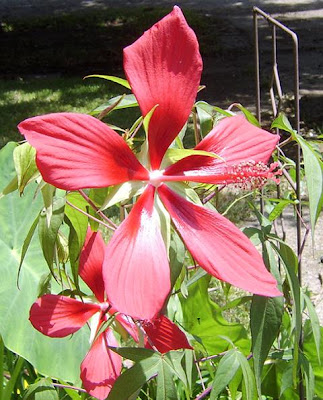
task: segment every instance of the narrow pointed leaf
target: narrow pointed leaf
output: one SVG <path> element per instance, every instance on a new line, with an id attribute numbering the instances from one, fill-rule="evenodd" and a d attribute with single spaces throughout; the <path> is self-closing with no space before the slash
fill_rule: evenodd
<path id="1" fill-rule="evenodd" d="M 216 370 L 215 377 L 212 386 L 213 388 L 210 395 L 210 400 L 216 400 L 221 393 L 225 388 L 231 381 L 235 375 L 240 366 L 236 350 L 232 349 L 225 354 L 221 359 Z"/>
<path id="2" fill-rule="evenodd" d="M 173 378 L 173 371 L 163 359 L 159 366 L 157 380 L 157 393 L 156 400 L 176 400 L 178 399 Z"/>
<path id="3" fill-rule="evenodd" d="M 22 194 L 26 185 L 31 181 L 36 178 L 39 174 L 39 172 L 36 165 L 35 158 L 36 153 L 35 148 L 31 147 L 29 143 L 24 143 L 21 145 L 16 147 L 13 153 L 13 155 L 18 181 L 18 189 L 20 194 Z"/>
<path id="4" fill-rule="evenodd" d="M 130 85 L 129 85 L 128 81 L 122 78 L 117 77 L 113 76 L 103 75 L 95 74 L 91 74 L 93 75 L 88 75 L 84 77 L 84 79 L 89 78 L 90 78 L 94 77 L 103 79 L 111 81 L 119 84 L 129 89 L 130 89 Z"/>

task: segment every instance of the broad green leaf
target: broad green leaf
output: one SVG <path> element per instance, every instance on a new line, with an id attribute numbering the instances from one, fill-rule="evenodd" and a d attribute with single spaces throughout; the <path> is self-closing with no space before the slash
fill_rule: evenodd
<path id="1" fill-rule="evenodd" d="M 285 114 L 281 113 L 280 113 L 276 119 L 273 122 L 271 126 L 272 130 L 273 128 L 277 128 L 283 130 L 292 134 L 293 136 L 295 132 L 292 127 Z"/>
<path id="2" fill-rule="evenodd" d="M 251 368 L 248 361 L 244 355 L 240 352 L 238 351 L 236 354 L 242 370 L 243 379 L 245 384 L 246 394 L 246 400 L 253 400 L 254 396 L 255 389 L 255 385 L 254 376 Z"/>
<path id="3" fill-rule="evenodd" d="M 110 347 L 110 349 L 124 358 L 137 362 L 148 358 L 153 356 L 153 355 L 157 353 L 153 350 L 144 348 L 136 347 Z"/>
<path id="4" fill-rule="evenodd" d="M 208 294 L 209 276 L 205 276 L 190 286 L 188 290 L 189 294 L 187 299 L 180 297 L 183 315 L 183 321 L 179 321 L 185 330 L 196 338 L 197 341 L 203 344 L 201 349 L 206 351 L 210 355 L 217 354 L 227 350 L 230 345 L 223 337 L 226 336 L 243 352 L 248 353 L 250 349 L 250 343 L 245 328 L 240 324 L 227 322 L 222 316 L 220 307 L 210 300 Z"/>
<path id="5" fill-rule="evenodd" d="M 174 375 L 175 375 L 183 382 L 186 387 L 187 385 L 187 381 L 185 372 L 182 366 L 182 360 L 184 355 L 184 351 L 171 351 L 163 355 L 163 362 L 165 362 L 168 366 Z M 188 350 L 191 351 L 192 353 L 192 350 Z"/>
<path id="6" fill-rule="evenodd" d="M 309 317 L 309 318 L 312 328 L 313 335 L 316 347 L 319 363 L 321 362 L 320 355 L 321 332 L 320 326 L 320 322 L 314 306 L 312 303 L 310 298 L 303 292 L 301 292 L 301 294 L 304 298 Z"/>
<path id="7" fill-rule="evenodd" d="M 83 78 L 84 79 L 95 77 L 93 78 L 99 78 L 111 81 L 119 84 L 129 89 L 131 89 L 129 84 L 127 80 L 118 77 L 106 75 L 92 74 L 93 75 L 88 75 Z"/>
<path id="8" fill-rule="evenodd" d="M 53 205 L 52 214 L 49 222 L 45 208 L 40 214 L 38 225 L 38 230 L 40 243 L 43 251 L 44 256 L 49 267 L 53 274 L 53 265 L 54 259 L 56 255 L 56 241 L 59 229 L 63 222 L 64 216 L 65 202 L 65 198 L 55 198 L 53 201 Z"/>
<path id="9" fill-rule="evenodd" d="M 221 309 L 223 311 L 238 307 L 239 306 L 251 301 L 253 298 L 253 296 L 244 296 L 237 298 L 224 305 Z"/>
<path id="10" fill-rule="evenodd" d="M 41 248 L 36 237 L 32 239 L 25 257 L 19 280 L 19 290 L 17 286 L 17 275 L 23 243 L 42 206 L 42 201 L 40 197 L 34 198 L 35 185 L 31 184 L 25 189 L 24 196 L 20 197 L 16 192 L 4 197 L 0 201 L 0 272 L 1 276 L 0 285 L 0 333 L 7 348 L 20 355 L 31 363 L 41 374 L 65 380 L 76 385 L 80 385 L 79 372 L 79 366 L 89 347 L 88 339 L 89 335 L 87 325 L 71 337 L 56 339 L 46 337 L 32 327 L 29 321 L 29 309 L 38 296 L 38 285 L 42 276 L 48 273 L 48 268 L 42 254 Z M 59 287 L 55 287 L 56 293 L 62 289 Z"/>
<path id="11" fill-rule="evenodd" d="M 26 391 L 24 393 L 22 400 L 58 400 L 58 395 L 50 379 L 48 378 L 41 378 L 41 379 L 34 383 L 30 385 Z"/>
<path id="12" fill-rule="evenodd" d="M 282 297 L 277 297 L 273 298 L 258 296 L 255 295 L 251 304 L 250 317 L 250 321 L 252 340 L 252 349 L 256 382 L 259 398 L 261 395 L 261 376 L 264 363 L 267 357 L 272 345 L 278 334 L 281 324 L 284 302 Z"/>
<path id="13" fill-rule="evenodd" d="M 214 153 L 201 150 L 188 149 L 174 148 L 169 148 L 166 152 L 161 165 L 161 169 L 163 169 L 172 164 L 184 158 L 191 156 L 204 156 L 214 158 L 218 158 L 222 159 L 222 158 Z"/>
<path id="14" fill-rule="evenodd" d="M 14 149 L 13 156 L 18 182 L 18 189 L 20 194 L 22 194 L 27 184 L 36 179 L 40 174 L 36 165 L 35 159 L 36 151 L 30 144 L 26 142 L 19 146 Z"/>
<path id="15" fill-rule="evenodd" d="M 135 393 L 148 381 L 154 376 L 157 375 L 161 362 L 161 358 L 159 355 L 155 354 L 136 363 L 129 369 L 120 375 L 114 384 L 110 393 L 107 400 L 127 400 L 131 395 Z"/>
<path id="16" fill-rule="evenodd" d="M 113 186 L 109 191 L 100 209 L 101 211 L 114 205 L 118 203 L 126 201 L 136 196 L 137 196 L 143 192 L 145 187 L 145 183 L 140 181 L 130 181 Z"/>
<path id="17" fill-rule="evenodd" d="M 4 196 L 12 192 L 13 191 L 17 190 L 18 186 L 18 180 L 15 169 L 13 161 L 13 153 L 18 144 L 14 142 L 8 142 L 0 151 L 0 174 L 1 178 L 0 183 L 0 200 Z"/>
<path id="18" fill-rule="evenodd" d="M 217 368 L 215 377 L 212 386 L 213 388 L 210 395 L 210 400 L 216 400 L 220 394 L 231 381 L 240 367 L 240 364 L 237 355 L 237 351 L 234 349 L 229 350 L 222 358 Z"/>
<path id="19" fill-rule="evenodd" d="M 176 400 L 178 399 L 173 378 L 174 372 L 172 368 L 171 369 L 168 363 L 167 364 L 163 358 L 159 365 L 158 371 L 157 382 L 157 395 L 156 400 Z"/>

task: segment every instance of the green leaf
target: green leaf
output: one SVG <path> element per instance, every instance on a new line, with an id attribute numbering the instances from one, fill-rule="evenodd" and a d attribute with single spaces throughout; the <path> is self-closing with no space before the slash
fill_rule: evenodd
<path id="1" fill-rule="evenodd" d="M 44 336 L 29 323 L 29 311 L 31 306 L 37 298 L 39 281 L 44 274 L 48 273 L 48 268 L 42 254 L 42 250 L 36 237 L 31 240 L 24 262 L 19 281 L 19 290 L 16 282 L 18 269 L 21 256 L 21 248 L 31 226 L 35 220 L 42 206 L 41 197 L 34 199 L 35 184 L 30 184 L 25 188 L 24 196 L 19 197 L 16 192 L 4 197 L 0 201 L 0 273 L 1 277 L 0 284 L 0 333 L 7 348 L 29 361 L 41 374 L 63 379 L 76 385 L 80 385 L 79 366 L 89 347 L 89 332 L 87 325 L 71 337 L 55 339 Z M 54 288 L 54 293 L 62 290 L 57 284 Z"/>
<path id="2" fill-rule="evenodd" d="M 319 363 L 321 362 L 320 355 L 321 332 L 320 326 L 320 322 L 314 306 L 313 305 L 310 298 L 303 292 L 302 291 L 302 295 L 305 301 L 306 306 L 311 324 L 314 340 L 316 347 Z"/>
<path id="3" fill-rule="evenodd" d="M 163 169 L 172 164 L 184 158 L 191 156 L 204 156 L 214 158 L 218 158 L 222 159 L 221 157 L 212 152 L 206 152 L 208 151 L 189 149 L 173 148 L 169 148 L 165 154 L 161 165 L 161 169 Z"/>
<path id="4" fill-rule="evenodd" d="M 248 361 L 244 355 L 240 352 L 237 352 L 237 357 L 241 367 L 246 391 L 246 400 L 253 400 L 254 396 L 255 389 L 255 385 L 254 376 Z"/>
<path id="5" fill-rule="evenodd" d="M 232 349 L 226 353 L 221 359 L 216 371 L 216 374 L 212 386 L 213 388 L 210 395 L 210 400 L 216 400 L 220 394 L 231 381 L 240 367 L 240 364 L 238 358 L 236 349 Z"/>
<path id="6" fill-rule="evenodd" d="M 13 161 L 13 150 L 17 147 L 17 143 L 13 142 L 8 142 L 0 151 L 0 174 L 1 178 L 0 185 L 0 200 L 4 196 L 12 192 L 13 191 L 17 190 L 18 186 L 18 180 L 14 166 Z"/>
<path id="7" fill-rule="evenodd" d="M 171 238 L 169 252 L 169 259 L 171 278 L 171 286 L 173 287 L 182 270 L 184 264 L 185 256 L 186 249 L 182 241 L 176 231 L 172 229 Z"/>
<path id="8" fill-rule="evenodd" d="M 88 217 L 74 208 L 70 205 L 66 204 L 65 210 L 65 214 L 67 218 L 70 227 L 69 240 L 69 248 L 70 262 L 72 270 L 75 285 L 78 286 L 78 272 L 79 258 L 80 252 L 83 246 L 86 235 L 88 224 Z M 71 192 L 66 196 L 66 200 L 70 203 L 75 206 L 82 211 L 86 212 L 88 203 L 84 199 L 78 192 Z"/>
<path id="9" fill-rule="evenodd" d="M 88 75 L 83 78 L 84 79 L 95 77 L 93 78 L 99 78 L 111 81 L 119 84 L 129 89 L 131 89 L 131 88 L 127 80 L 118 77 L 105 75 L 93 74 L 92 75 Z"/>
<path id="10" fill-rule="evenodd" d="M 315 378 L 315 393 L 321 400 L 323 397 L 323 369 L 321 364 L 317 355 L 317 348 L 314 337 L 313 332 L 307 333 L 309 323 L 305 324 L 304 335 L 303 348 L 304 354 L 313 369 L 314 374 Z M 323 345 L 322 341 L 323 335 L 323 327 L 320 328 L 321 332 L 320 356 L 321 361 L 323 357 Z"/>
<path id="11" fill-rule="evenodd" d="M 322 209 L 323 201 L 323 163 L 320 159 L 317 153 L 308 142 L 304 140 L 301 136 L 295 133 L 294 136 L 295 140 L 299 143 L 302 149 L 306 181 L 309 199 L 309 205 L 312 235 L 313 238 L 315 230 L 315 225 Z"/>
<path id="12" fill-rule="evenodd" d="M 173 378 L 174 372 L 172 368 L 163 360 L 159 365 L 157 380 L 157 395 L 156 400 L 176 400 L 178 399 Z"/>
<path id="13" fill-rule="evenodd" d="M 127 400 L 131 395 L 135 393 L 149 380 L 158 373 L 161 361 L 161 356 L 156 354 L 152 356 L 144 359 L 135 364 L 129 369 L 122 373 L 115 382 L 109 395 L 107 400 Z"/>
<path id="14" fill-rule="evenodd" d="M 183 382 L 186 387 L 188 385 L 185 372 L 182 366 L 182 360 L 184 355 L 184 351 L 171 351 L 163 355 L 163 362 L 167 363 L 168 367 L 172 370 L 173 375 L 175 375 Z M 189 351 L 192 353 L 191 349 Z"/>
<path id="15" fill-rule="evenodd" d="M 203 137 L 212 130 L 213 126 L 214 118 L 215 111 L 214 113 L 213 107 L 204 102 L 198 101 L 195 105 L 199 121 L 200 126 L 200 130 Z M 211 107 L 207 110 L 206 111 L 207 106 Z"/>
<path id="16" fill-rule="evenodd" d="M 101 105 L 90 112 L 90 115 L 97 115 L 113 106 L 113 110 L 128 109 L 126 108 L 138 107 L 138 103 L 134 95 L 132 94 L 128 94 L 130 95 L 122 95 L 111 98 L 109 101 Z"/>
<path id="17" fill-rule="evenodd" d="M 160 230 L 162 235 L 163 241 L 164 241 L 167 254 L 169 256 L 170 241 L 171 231 L 171 221 L 170 216 L 159 197 L 160 196 L 155 196 L 154 207 L 154 208 L 158 215 L 159 219 Z"/>
<path id="18" fill-rule="evenodd" d="M 276 204 L 273 209 L 270 213 L 268 217 L 269 222 L 270 221 L 273 221 L 278 218 L 286 207 L 291 204 L 296 204 L 296 202 L 292 200 L 284 199 L 275 199 Z"/>
<path id="19" fill-rule="evenodd" d="M 149 124 L 154 112 L 159 105 L 157 103 L 145 116 L 143 120 L 143 126 L 146 134 L 148 137 Z"/>
<path id="20" fill-rule="evenodd" d="M 36 179 L 40 174 L 37 168 L 35 160 L 36 150 L 28 143 L 23 143 L 22 145 L 18 146 L 14 149 L 13 156 L 18 182 L 18 189 L 20 194 L 22 194 L 27 184 Z"/>
<path id="21" fill-rule="evenodd" d="M 305 377 L 305 378 L 306 400 L 312 400 L 314 397 L 315 385 L 315 381 L 314 374 L 312 366 L 307 359 L 305 355 L 301 354 L 300 355 L 300 363 L 301 369 Z"/>
<path id="22" fill-rule="evenodd" d="M 293 305 L 292 320 L 294 331 L 294 361 L 293 375 L 294 385 L 296 385 L 297 379 L 298 362 L 299 350 L 299 341 L 301 333 L 302 321 L 302 316 L 300 290 L 299 281 L 297 277 L 296 272 L 298 268 L 298 262 L 297 257 L 291 248 L 287 245 L 280 241 L 280 246 L 278 249 L 273 243 L 272 245 L 282 262 L 288 281 L 290 287 L 293 300 Z"/>
<path id="23" fill-rule="evenodd" d="M 116 185 L 109 189 L 108 193 L 100 209 L 101 211 L 106 209 L 118 203 L 126 201 L 142 193 L 145 187 L 145 183 L 138 181 L 129 181 L 121 184 Z"/>
<path id="24" fill-rule="evenodd" d="M 90 189 L 89 196 L 91 200 L 96 206 L 99 210 L 102 207 L 107 196 L 109 189 L 108 187 L 104 188 L 98 188 Z M 99 228 L 99 223 L 90 218 L 89 219 L 90 226 L 92 231 L 97 231 Z M 96 218 L 98 218 L 98 214 L 97 214 L 96 210 L 91 207 L 89 207 L 88 211 L 90 215 Z"/>
<path id="25" fill-rule="evenodd" d="M 144 348 L 136 347 L 117 347 L 119 348 L 113 347 L 109 347 L 111 350 L 123 357 L 131 360 L 137 362 L 148 358 L 153 356 L 153 355 L 157 353 L 153 350 Z"/>
<path id="26" fill-rule="evenodd" d="M 293 136 L 295 132 L 289 122 L 285 114 L 281 113 L 280 113 L 276 119 L 273 122 L 271 126 L 272 130 L 273 128 L 277 128 L 283 130 L 292 134 Z"/>
<path id="27" fill-rule="evenodd" d="M 231 106 L 234 106 L 241 110 L 249 122 L 257 127 L 261 127 L 260 126 L 259 122 L 256 117 L 252 114 L 244 107 L 239 103 L 235 103 Z"/>
<path id="28" fill-rule="evenodd" d="M 65 198 L 57 198 L 53 200 L 53 208 L 51 217 L 48 222 L 48 217 L 45 208 L 40 214 L 38 225 L 39 238 L 43 253 L 47 263 L 54 277 L 53 268 L 53 264 L 56 253 L 56 241 L 59 229 L 63 222 L 64 216 L 65 202 Z"/>
<path id="29" fill-rule="evenodd" d="M 250 321 L 252 340 L 252 349 L 254 364 L 254 368 L 257 388 L 259 397 L 261 397 L 261 377 L 263 366 L 273 343 L 277 336 L 280 328 L 282 319 L 284 302 L 282 297 L 269 298 L 255 295 L 251 304 L 250 317 Z"/>
<path id="30" fill-rule="evenodd" d="M 24 393 L 22 400 L 58 400 L 58 395 L 49 378 L 41 378 L 41 379 L 34 383 L 30 385 L 26 391 Z"/>
<path id="31" fill-rule="evenodd" d="M 19 265 L 18 270 L 17 278 L 17 282 L 19 282 L 19 277 L 22 265 L 26 255 L 28 249 L 32 239 L 37 226 L 38 226 L 40 214 L 38 214 L 35 219 L 30 228 L 24 240 L 21 252 L 21 256 Z M 19 283 L 18 286 L 19 288 Z"/>
<path id="32" fill-rule="evenodd" d="M 217 354 L 227 350 L 230 345 L 222 336 L 228 337 L 232 342 L 244 352 L 248 353 L 250 349 L 250 342 L 245 328 L 240 324 L 227 322 L 221 315 L 221 309 L 209 299 L 208 292 L 208 287 L 211 276 L 205 276 L 196 282 L 188 287 L 189 294 L 187 300 L 180 296 L 183 315 L 183 320 L 179 322 L 187 332 L 193 335 L 197 341 L 203 344 L 201 350 L 205 350 L 209 354 Z"/>

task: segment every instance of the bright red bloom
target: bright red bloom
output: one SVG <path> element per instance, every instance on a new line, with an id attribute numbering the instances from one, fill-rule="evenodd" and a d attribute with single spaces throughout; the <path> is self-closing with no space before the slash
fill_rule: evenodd
<path id="1" fill-rule="evenodd" d="M 108 245 L 103 270 L 105 286 L 111 304 L 124 313 L 140 319 L 152 319 L 162 307 L 170 290 L 170 274 L 166 250 L 159 228 L 159 218 L 154 207 L 156 193 L 160 197 L 186 245 L 200 266 L 216 277 L 256 294 L 268 296 L 280 296 L 275 280 L 264 266 L 262 258 L 246 236 L 230 222 L 219 214 L 192 203 L 175 193 L 170 182 L 175 181 L 192 181 L 214 183 L 261 184 L 265 179 L 273 177 L 272 171 L 265 166 L 280 137 L 253 126 L 241 116 L 227 118 L 220 122 L 195 149 L 216 153 L 220 158 L 191 155 L 160 171 L 160 165 L 166 151 L 188 119 L 198 90 L 202 68 L 202 63 L 195 34 L 188 26 L 179 8 L 175 6 L 173 11 L 150 29 L 132 45 L 124 49 L 124 67 L 126 75 L 144 116 L 157 105 L 149 124 L 148 141 L 149 145 L 150 171 L 143 167 L 120 136 L 103 123 L 90 116 L 78 114 L 53 114 L 32 118 L 22 122 L 19 126 L 20 131 L 37 150 L 37 165 L 45 180 L 57 187 L 68 190 L 102 187 L 133 180 L 143 181 L 147 186 L 128 217 L 116 231 Z"/>
<path id="2" fill-rule="evenodd" d="M 79 273 L 84 281 L 93 292 L 98 302 L 94 303 L 85 303 L 79 300 L 60 295 L 47 294 L 39 298 L 32 306 L 30 312 L 30 320 L 34 327 L 42 333 L 51 337 L 64 337 L 75 332 L 83 326 L 94 314 L 99 313 L 99 320 L 96 333 L 109 317 L 118 311 L 105 302 L 104 285 L 102 274 L 102 267 L 104 256 L 105 245 L 101 236 L 88 230 L 85 242 L 80 257 Z M 110 391 L 114 382 L 120 374 L 122 365 L 122 359 L 118 354 L 109 349 L 109 347 L 119 347 L 111 328 L 107 328 L 93 342 L 81 365 L 81 378 L 85 389 L 93 396 L 101 400 L 106 398 Z M 165 352 L 182 348 L 191 348 L 183 332 L 165 316 L 161 316 L 158 320 L 150 322 L 146 331 L 147 336 L 146 340 L 154 346 L 159 352 Z M 132 319 L 122 314 L 115 314 L 115 323 L 120 325 L 138 342 L 137 327 Z"/>

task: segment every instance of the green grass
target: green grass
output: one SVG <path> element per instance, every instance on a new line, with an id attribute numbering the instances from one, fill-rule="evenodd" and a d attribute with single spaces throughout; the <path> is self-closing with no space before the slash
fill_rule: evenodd
<path id="1" fill-rule="evenodd" d="M 20 141 L 22 138 L 16 127 L 19 122 L 25 119 L 33 116 L 55 112 L 73 112 L 88 113 L 99 105 L 103 104 L 112 97 L 127 91 L 126 89 L 99 79 L 91 79 L 83 80 L 81 78 L 52 78 L 42 79 L 38 78 L 14 80 L 0 80 L 0 148 L 9 141 Z M 139 114 L 139 109 L 125 110 L 121 113 L 113 112 L 113 123 L 124 128 L 130 127 L 132 123 Z"/>

